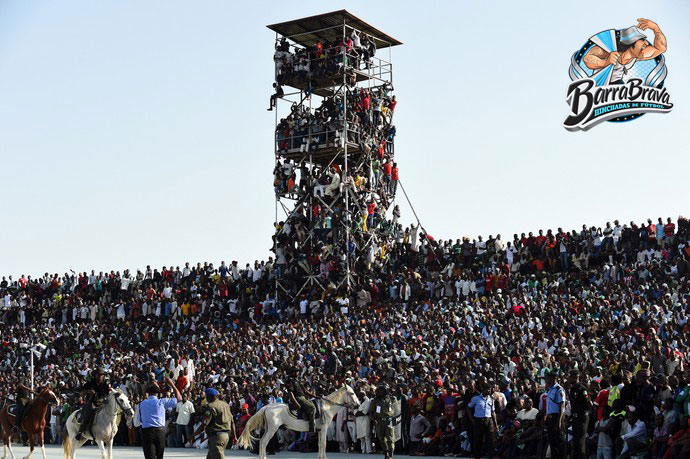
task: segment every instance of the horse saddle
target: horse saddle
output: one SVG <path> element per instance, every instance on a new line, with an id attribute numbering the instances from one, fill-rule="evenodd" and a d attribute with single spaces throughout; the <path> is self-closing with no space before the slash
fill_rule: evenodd
<path id="1" fill-rule="evenodd" d="M 93 437 L 91 430 L 93 426 L 93 423 L 97 415 L 101 410 L 103 406 L 98 406 L 100 407 L 94 408 L 89 424 L 84 431 L 84 434 L 87 434 Z M 84 421 L 83 410 L 84 409 L 80 408 L 75 411 L 75 418 L 80 426 Z"/>
<path id="2" fill-rule="evenodd" d="M 321 401 L 318 400 L 314 403 L 315 407 L 315 427 L 318 427 L 323 424 L 322 413 Z M 306 413 L 300 408 L 295 409 L 291 406 L 289 406 L 289 411 L 291 415 L 298 419 L 303 420 L 307 420 Z"/>

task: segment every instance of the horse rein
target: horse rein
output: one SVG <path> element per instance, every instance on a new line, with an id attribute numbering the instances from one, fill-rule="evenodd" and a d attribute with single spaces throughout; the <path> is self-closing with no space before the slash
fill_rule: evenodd
<path id="1" fill-rule="evenodd" d="M 329 399 L 325 397 L 321 397 L 321 401 L 325 401 L 330 404 L 336 406 L 345 407 L 349 409 L 350 408 L 354 409 L 356 407 L 353 407 L 345 403 L 339 403 L 332 401 Z"/>
<path id="2" fill-rule="evenodd" d="M 114 396 L 117 405 L 122 413 L 125 413 L 126 416 L 130 414 L 130 413 L 133 415 L 134 410 L 131 408 L 126 409 L 122 406 L 119 395 L 120 394 L 114 393 L 113 398 Z M 113 416 L 117 415 L 117 413 L 113 413 Z"/>

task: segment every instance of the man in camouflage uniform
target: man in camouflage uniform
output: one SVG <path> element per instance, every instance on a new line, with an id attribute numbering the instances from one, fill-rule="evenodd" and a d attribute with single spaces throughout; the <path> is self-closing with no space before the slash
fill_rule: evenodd
<path id="1" fill-rule="evenodd" d="M 313 402 L 308 398 L 316 398 L 316 394 L 308 390 L 303 384 L 298 381 L 298 375 L 297 371 L 293 371 L 292 375 L 292 379 L 289 385 L 289 390 L 292 404 L 300 407 L 309 423 L 309 432 L 315 432 L 315 426 L 316 408 Z"/>
<path id="2" fill-rule="evenodd" d="M 394 406 L 395 400 L 390 391 L 387 385 L 383 384 L 376 389 L 376 396 L 372 402 L 370 410 L 375 422 L 376 436 L 381 449 L 383 450 L 385 459 L 392 459 L 394 450 L 394 424 L 395 420 L 394 411 Z"/>

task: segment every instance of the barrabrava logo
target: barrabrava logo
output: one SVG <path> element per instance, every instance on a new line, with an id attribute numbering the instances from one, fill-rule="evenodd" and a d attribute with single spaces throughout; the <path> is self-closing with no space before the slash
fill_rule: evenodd
<path id="1" fill-rule="evenodd" d="M 627 122 L 638 118 L 646 113 L 669 113 L 673 107 L 669 94 L 664 86 L 667 70 L 664 55 L 667 45 L 665 36 L 657 24 L 649 19 L 638 19 L 637 25 L 621 29 L 609 29 L 592 36 L 581 48 L 572 55 L 569 74 L 572 81 L 567 88 L 566 100 L 570 107 L 570 113 L 562 124 L 568 131 L 587 130 L 605 121 L 616 122 Z M 653 39 L 653 43 L 649 43 L 649 35 Z"/>

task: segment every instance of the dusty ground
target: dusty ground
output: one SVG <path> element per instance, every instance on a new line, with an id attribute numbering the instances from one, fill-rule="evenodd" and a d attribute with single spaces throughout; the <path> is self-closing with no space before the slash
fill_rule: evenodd
<path id="1" fill-rule="evenodd" d="M 206 458 L 206 450 L 172 448 L 165 448 L 165 457 L 172 458 Z M 140 448 L 128 447 L 113 447 L 113 459 L 139 459 L 143 458 L 143 453 Z M 268 458 L 273 459 L 316 459 L 317 453 L 308 454 L 304 453 L 281 452 Z M 100 459 L 100 454 L 99 449 L 95 446 L 87 446 L 77 450 L 76 458 L 91 459 Z M 383 455 L 369 455 L 334 453 L 329 453 L 328 457 L 334 459 L 382 459 Z M 59 445 L 46 445 L 46 454 L 48 459 L 60 459 L 64 458 L 62 447 Z M 226 456 L 235 459 L 258 459 L 258 456 L 250 454 L 245 451 L 227 451 Z M 20 459 L 26 455 L 29 451 L 29 447 L 15 446 L 13 449 L 15 456 Z M 41 449 L 36 448 L 30 459 L 42 459 Z M 407 458 L 409 456 L 399 456 Z"/>

